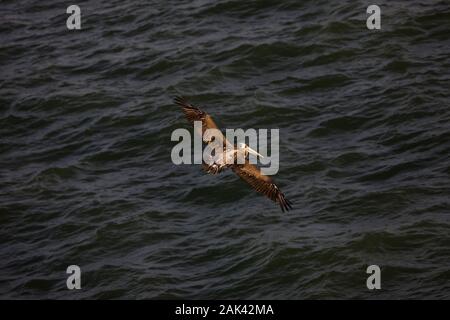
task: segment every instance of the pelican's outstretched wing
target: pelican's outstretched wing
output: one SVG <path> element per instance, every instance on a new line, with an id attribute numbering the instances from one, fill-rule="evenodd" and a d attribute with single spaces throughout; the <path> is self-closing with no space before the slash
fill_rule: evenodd
<path id="1" fill-rule="evenodd" d="M 186 117 L 193 125 L 195 121 L 201 121 L 202 125 L 202 132 L 197 134 L 201 134 L 203 141 L 208 144 L 217 143 L 221 143 L 220 149 L 226 147 L 230 149 L 231 145 L 226 138 L 222 133 L 210 115 L 189 103 L 184 97 L 177 97 L 173 100 L 177 105 L 181 106 Z M 207 173 L 214 174 L 221 172 L 224 169 L 218 169 L 217 165 L 213 164 L 208 164 L 203 161 L 203 168 Z M 217 140 L 213 140 L 204 133 L 208 129 L 216 129 L 220 135 Z"/>
<path id="2" fill-rule="evenodd" d="M 292 206 L 290 201 L 286 199 L 284 195 L 270 177 L 262 174 L 259 168 L 252 164 L 247 161 L 246 163 L 241 165 L 237 164 L 232 166 L 232 170 L 240 177 L 245 181 L 251 185 L 256 191 L 262 193 L 266 196 L 273 201 L 277 202 L 280 206 L 283 212 L 292 209 Z"/>
<path id="3" fill-rule="evenodd" d="M 184 97 L 177 97 L 173 100 L 177 105 L 181 106 L 187 118 L 192 124 L 196 121 L 202 121 L 202 137 L 207 129 L 215 129 L 219 130 L 218 126 L 215 123 L 210 115 L 189 103 Z M 209 142 L 208 140 L 204 142 Z"/>

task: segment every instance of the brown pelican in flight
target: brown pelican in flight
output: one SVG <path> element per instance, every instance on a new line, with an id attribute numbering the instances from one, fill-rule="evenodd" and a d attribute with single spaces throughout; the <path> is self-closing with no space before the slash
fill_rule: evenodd
<path id="1" fill-rule="evenodd" d="M 222 135 L 222 139 L 224 146 L 224 154 L 219 159 L 215 158 L 213 162 L 209 164 L 203 162 L 203 167 L 207 173 L 216 174 L 227 168 L 231 168 L 237 175 L 250 185 L 258 192 L 263 194 L 273 201 L 279 204 L 283 212 L 292 209 L 291 202 L 286 199 L 284 195 L 270 177 L 261 173 L 260 169 L 249 162 L 248 157 L 249 153 L 260 156 L 262 156 L 242 142 L 234 146 Z M 202 125 L 202 137 L 207 129 L 219 129 L 209 114 L 192 105 L 184 97 L 176 97 L 174 101 L 177 105 L 181 106 L 188 120 L 192 123 L 195 121 L 201 121 Z M 244 164 L 239 164 L 236 160 L 238 156 L 243 156 L 245 160 Z M 224 161 L 228 157 L 233 157 L 232 161 Z M 209 144 L 213 140 L 206 140 L 206 142 L 204 137 L 204 141 Z"/>

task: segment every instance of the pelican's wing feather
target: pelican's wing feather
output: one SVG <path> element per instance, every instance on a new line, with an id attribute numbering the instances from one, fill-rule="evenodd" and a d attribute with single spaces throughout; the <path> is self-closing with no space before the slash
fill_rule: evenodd
<path id="1" fill-rule="evenodd" d="M 284 195 L 270 177 L 262 174 L 259 168 L 252 164 L 247 161 L 245 164 L 232 166 L 232 170 L 241 178 L 249 184 L 258 192 L 263 194 L 273 201 L 279 204 L 283 212 L 292 209 L 292 205 L 290 201 L 286 199 Z"/>
<path id="2" fill-rule="evenodd" d="M 181 106 L 186 117 L 192 124 L 196 121 L 202 121 L 202 136 L 207 129 L 215 129 L 220 130 L 210 115 L 189 103 L 184 97 L 177 97 L 173 100 L 177 105 Z"/>
<path id="3" fill-rule="evenodd" d="M 230 148 L 231 145 L 226 138 L 222 133 L 210 115 L 197 107 L 190 104 L 186 98 L 182 97 L 177 97 L 173 100 L 177 105 L 181 106 L 184 113 L 189 122 L 192 124 L 196 121 L 201 121 L 202 125 L 202 132 L 197 134 L 201 134 L 203 141 L 208 144 L 217 143 L 221 143 L 221 148 L 226 147 Z M 218 170 L 217 166 L 208 164 L 203 161 L 203 168 L 207 173 L 214 174 L 221 172 L 223 170 Z M 217 140 L 213 140 L 204 133 L 208 129 L 216 129 L 220 135 Z M 210 146 L 213 147 L 213 145 Z"/>

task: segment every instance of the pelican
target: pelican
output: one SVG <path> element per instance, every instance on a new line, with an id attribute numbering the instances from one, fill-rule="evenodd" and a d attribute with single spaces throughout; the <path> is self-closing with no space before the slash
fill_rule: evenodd
<path id="1" fill-rule="evenodd" d="M 203 162 L 203 169 L 210 174 L 217 174 L 228 168 L 229 168 L 258 192 L 263 194 L 274 202 L 278 203 L 282 211 L 288 211 L 293 208 L 291 202 L 285 198 L 285 196 L 269 176 L 262 174 L 259 168 L 249 162 L 248 158 L 249 154 L 262 157 L 260 154 L 248 146 L 244 143 L 240 143 L 236 145 L 232 145 L 222 134 L 223 147 L 224 153 L 219 157 L 215 157 Z M 202 125 L 202 133 L 203 141 L 208 144 L 214 141 L 204 136 L 206 129 L 219 129 L 209 114 L 192 105 L 183 97 L 176 97 L 174 100 L 175 104 L 180 105 L 188 121 L 193 124 L 196 121 L 201 121 Z M 244 157 L 244 163 L 240 164 L 236 161 L 239 156 Z"/>

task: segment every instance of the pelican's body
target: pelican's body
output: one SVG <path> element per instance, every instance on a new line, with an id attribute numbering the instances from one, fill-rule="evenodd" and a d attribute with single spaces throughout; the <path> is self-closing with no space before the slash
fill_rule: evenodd
<path id="1" fill-rule="evenodd" d="M 235 160 L 237 155 L 237 149 L 232 149 L 228 147 L 223 147 L 223 152 L 219 153 L 214 156 L 208 156 L 203 165 L 206 172 L 213 174 L 219 173 L 230 166 Z"/>
<path id="2" fill-rule="evenodd" d="M 270 177 L 261 173 L 260 169 L 248 161 L 248 155 L 251 154 L 262 157 L 263 156 L 243 143 L 232 145 L 223 135 L 219 141 L 211 139 L 204 135 L 207 129 L 219 129 L 215 123 L 209 115 L 198 108 L 191 105 L 188 101 L 181 97 L 177 97 L 174 102 L 181 106 L 188 120 L 192 123 L 195 121 L 202 121 L 202 133 L 203 141 L 208 144 L 219 143 L 218 150 L 224 150 L 204 160 L 203 166 L 206 172 L 212 174 L 217 174 L 228 168 L 230 168 L 240 177 L 254 188 L 258 192 L 262 193 L 272 200 L 278 203 L 283 211 L 292 209 L 291 203 L 286 199 L 284 195 Z"/>
<path id="3" fill-rule="evenodd" d="M 214 156 L 209 156 L 206 160 L 204 164 L 205 171 L 209 173 L 214 174 L 218 173 L 234 165 L 239 163 L 239 159 L 247 159 L 250 152 L 251 153 L 263 157 L 261 155 L 243 143 L 240 143 L 231 148 L 229 144 L 225 144 L 222 152 L 217 154 Z"/>

